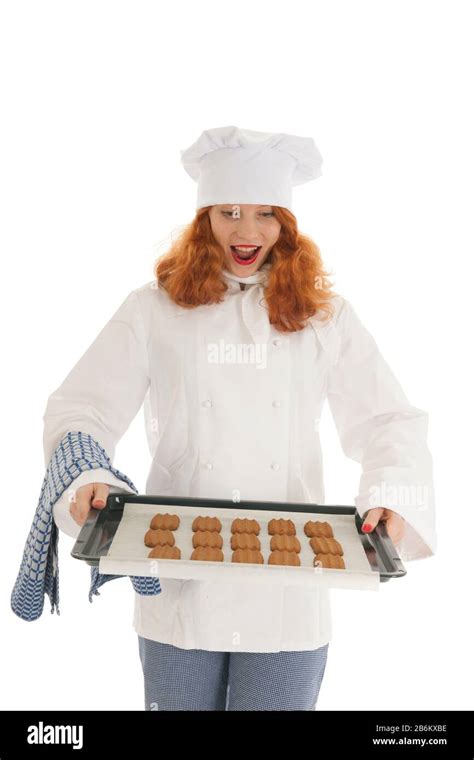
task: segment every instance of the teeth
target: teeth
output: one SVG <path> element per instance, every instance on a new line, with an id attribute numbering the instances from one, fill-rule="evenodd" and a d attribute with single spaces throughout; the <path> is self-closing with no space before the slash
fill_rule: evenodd
<path id="1" fill-rule="evenodd" d="M 253 248 L 247 247 L 232 246 L 235 250 L 240 251 L 246 253 L 252 253 L 256 251 L 259 247 L 260 246 L 251 247 Z"/>

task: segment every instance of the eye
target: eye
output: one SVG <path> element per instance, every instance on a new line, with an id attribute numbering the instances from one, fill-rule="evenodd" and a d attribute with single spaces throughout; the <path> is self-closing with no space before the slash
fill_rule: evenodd
<path id="1" fill-rule="evenodd" d="M 259 214 L 265 218 L 275 217 L 275 213 L 273 211 L 269 212 L 262 212 Z M 222 210 L 221 213 L 224 216 L 228 218 L 229 217 L 233 217 L 233 211 Z"/>

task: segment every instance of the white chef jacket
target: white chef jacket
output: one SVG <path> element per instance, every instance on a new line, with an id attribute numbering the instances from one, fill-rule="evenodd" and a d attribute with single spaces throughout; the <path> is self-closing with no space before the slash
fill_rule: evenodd
<path id="1" fill-rule="evenodd" d="M 345 454 L 361 464 L 360 488 L 354 502 L 361 516 L 376 505 L 397 510 L 406 520 L 406 534 L 398 549 L 403 561 L 433 555 L 436 543 L 431 456 L 427 446 L 427 413 L 413 407 L 348 300 L 338 294 L 333 300 L 335 314 L 327 324 L 314 316 L 302 331 L 282 334 L 271 325 L 263 298 L 270 265 L 267 261 L 255 274 L 245 278 L 223 271 L 229 288 L 221 304 L 181 308 L 153 280 L 131 292 L 60 386 L 49 397 L 44 417 L 44 449 L 46 465 L 65 432 L 78 429 L 95 437 L 113 460 L 116 446 L 144 402 L 147 438 L 152 459 L 146 486 L 146 494 L 325 504 L 322 463 L 318 426 L 323 404 L 327 398 Z M 148 597 L 135 593 L 134 629 L 143 637 L 185 648 L 225 651 L 313 650 L 329 642 L 333 633 L 328 589 L 264 584 L 211 582 L 162 578 L 160 595 Z M 111 492 L 126 492 L 131 489 L 104 468 L 82 473 L 70 486 L 75 489 L 91 481 L 111 484 Z M 80 529 L 70 516 L 67 491 L 54 507 L 54 519 L 60 529 L 75 538 Z M 406 504 L 406 487 L 421 488 L 427 496 L 422 506 Z M 391 503 L 373 504 L 373 488 L 391 489 Z M 398 503 L 393 502 L 396 491 L 404 492 Z"/>

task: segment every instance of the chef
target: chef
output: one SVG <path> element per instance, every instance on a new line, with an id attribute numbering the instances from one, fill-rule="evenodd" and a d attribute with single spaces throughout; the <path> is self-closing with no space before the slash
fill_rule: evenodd
<path id="1" fill-rule="evenodd" d="M 325 503 L 318 421 L 327 398 L 344 453 L 361 465 L 360 487 L 354 502 L 368 532 L 383 520 L 404 561 L 431 556 L 436 549 L 431 455 L 427 446 L 428 414 L 410 404 L 402 388 L 349 301 L 331 290 L 316 243 L 299 233 L 292 209 L 292 187 L 320 177 L 322 158 L 312 138 L 227 127 L 206 130 L 181 156 L 183 167 L 197 183 L 196 216 L 166 254 L 157 261 L 154 280 L 132 290 L 61 385 L 49 397 L 44 417 L 44 448 L 46 464 L 64 433 L 77 429 L 95 437 L 113 461 L 116 446 L 143 404 L 151 459 L 146 494 L 234 499 L 288 502 Z M 307 710 L 315 708 L 332 633 L 329 593 L 326 589 L 162 578 L 160 595 L 135 597 L 134 623 L 145 677 L 145 709 L 174 710 Z M 127 486 L 104 468 L 81 473 L 54 507 L 54 521 L 67 535 L 77 536 L 91 506 L 103 508 L 109 492 L 126 492 Z"/>

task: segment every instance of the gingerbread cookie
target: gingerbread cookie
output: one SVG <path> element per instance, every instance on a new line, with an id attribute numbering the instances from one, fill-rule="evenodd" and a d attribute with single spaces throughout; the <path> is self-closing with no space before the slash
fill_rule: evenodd
<path id="1" fill-rule="evenodd" d="M 242 518 L 237 518 L 233 520 L 231 527 L 231 533 L 234 534 L 235 533 L 242 534 L 246 533 L 258 535 L 260 532 L 260 526 L 258 522 L 254 519 Z"/>
<path id="2" fill-rule="evenodd" d="M 192 531 L 203 531 L 220 532 L 222 527 L 221 521 L 216 517 L 203 516 L 199 516 L 194 519 L 192 526 Z"/>
<path id="3" fill-rule="evenodd" d="M 233 552 L 232 557 L 232 562 L 251 563 L 264 564 L 263 554 L 257 549 L 243 548 L 239 548 Z"/>
<path id="4" fill-rule="evenodd" d="M 181 553 L 180 549 L 176 546 L 158 545 L 150 552 L 148 556 L 149 558 L 170 559 L 181 559 Z"/>
<path id="5" fill-rule="evenodd" d="M 260 541 L 256 534 L 252 533 L 234 533 L 231 538 L 231 548 L 234 550 L 260 550 L 261 546 Z"/>
<path id="6" fill-rule="evenodd" d="M 337 569 L 345 569 L 345 564 L 342 556 L 334 554 L 328 554 L 318 553 L 315 557 L 313 561 L 313 566 L 319 565 L 326 568 Z"/>
<path id="7" fill-rule="evenodd" d="M 220 533 L 216 531 L 199 531 L 199 530 L 193 533 L 192 543 L 194 548 L 200 547 L 204 547 L 208 546 L 213 548 L 217 548 L 221 549 L 223 545 L 223 541 L 222 537 Z"/>
<path id="8" fill-rule="evenodd" d="M 145 535 L 144 542 L 146 546 L 150 547 L 154 547 L 159 545 L 163 545 L 174 546 L 175 540 L 173 533 L 169 530 L 163 530 L 159 529 L 155 530 L 149 529 Z"/>
<path id="9" fill-rule="evenodd" d="M 321 553 L 322 554 L 326 554 L 343 555 L 343 550 L 341 545 L 336 539 L 330 538 L 326 538 L 314 537 L 310 539 L 310 544 L 315 554 Z"/>
<path id="10" fill-rule="evenodd" d="M 178 515 L 174 515 L 166 513 L 164 514 L 160 513 L 155 515 L 152 519 L 150 523 L 150 528 L 154 530 L 160 529 L 167 530 L 177 530 L 180 524 L 180 519 Z"/>
<path id="11" fill-rule="evenodd" d="M 222 550 L 218 548 L 214 548 L 207 546 L 205 547 L 198 547 L 194 549 L 191 555 L 191 560 L 216 561 L 223 561 L 224 557 Z"/>
<path id="12" fill-rule="evenodd" d="M 271 539 L 270 546 L 272 551 L 278 550 L 283 551 L 293 551 L 297 553 L 301 552 L 301 546 L 300 542 L 296 536 L 290 535 L 273 535 Z"/>
<path id="13" fill-rule="evenodd" d="M 295 536 L 296 532 L 295 525 L 293 521 L 289 519 L 277 519 L 273 518 L 268 524 L 268 531 L 269 535 L 290 535 Z"/>
<path id="14" fill-rule="evenodd" d="M 269 555 L 268 564 L 287 565 L 299 566 L 301 564 L 299 556 L 296 552 L 283 551 L 275 550 Z"/>
<path id="15" fill-rule="evenodd" d="M 317 537 L 332 538 L 334 537 L 331 525 L 326 521 L 322 522 L 318 521 L 307 521 L 304 526 L 304 531 L 307 537 Z"/>

